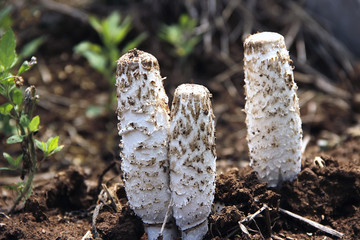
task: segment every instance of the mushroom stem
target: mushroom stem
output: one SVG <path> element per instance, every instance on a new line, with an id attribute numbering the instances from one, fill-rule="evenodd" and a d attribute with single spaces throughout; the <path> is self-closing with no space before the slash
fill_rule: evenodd
<path id="1" fill-rule="evenodd" d="M 268 187 L 276 187 L 283 181 L 294 180 L 301 169 L 301 157 L 302 133 L 298 99 L 296 94 L 297 86 L 294 81 L 292 61 L 290 60 L 283 36 L 279 34 L 270 32 L 265 32 L 252 35 L 247 38 L 244 43 L 244 62 L 245 84 L 246 100 L 245 111 L 246 113 L 247 135 L 251 165 L 255 171 L 257 171 L 261 180 L 268 183 Z"/>

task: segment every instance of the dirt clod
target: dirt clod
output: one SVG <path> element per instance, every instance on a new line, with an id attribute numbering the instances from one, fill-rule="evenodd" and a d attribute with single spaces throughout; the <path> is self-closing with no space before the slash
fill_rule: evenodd
<path id="1" fill-rule="evenodd" d="M 82 209 L 88 207 L 86 200 L 87 187 L 85 183 L 85 177 L 83 171 L 79 168 L 71 167 L 66 171 L 60 172 L 56 175 L 55 180 L 55 187 L 50 187 L 46 194 L 46 203 L 49 208 L 59 208 L 63 210 L 69 210 Z"/>

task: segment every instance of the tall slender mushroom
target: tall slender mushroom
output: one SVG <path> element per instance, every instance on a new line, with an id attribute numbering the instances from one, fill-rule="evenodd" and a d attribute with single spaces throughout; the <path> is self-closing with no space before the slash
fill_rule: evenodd
<path id="1" fill-rule="evenodd" d="M 181 84 L 175 91 L 174 97 L 171 110 L 170 139 L 169 149 L 170 153 L 170 187 L 172 191 L 173 207 L 173 215 L 176 220 L 176 223 L 181 230 L 183 240 L 193 240 L 202 239 L 208 230 L 207 218 L 210 213 L 211 206 L 214 198 L 215 184 L 216 159 L 215 140 L 215 128 L 214 117 L 211 104 L 211 94 L 204 86 L 193 84 Z"/>
<path id="2" fill-rule="evenodd" d="M 290 60 L 283 36 L 277 33 L 269 32 L 263 32 L 248 36 L 244 43 L 244 65 L 246 100 L 245 110 L 246 114 L 247 136 L 251 164 L 254 170 L 258 172 L 260 179 L 267 182 L 269 187 L 275 187 L 283 181 L 295 179 L 301 168 L 301 155 L 302 135 L 301 122 L 299 110 L 298 98 L 296 92 L 297 86 L 294 81 L 292 61 Z"/>
<path id="3" fill-rule="evenodd" d="M 121 153 L 122 159 L 122 169 L 126 192 L 130 206 L 145 224 L 145 228 L 149 239 L 157 239 L 169 205 L 171 197 L 169 186 L 169 162 L 168 155 L 169 129 L 170 125 L 169 120 L 168 98 L 164 89 L 157 59 L 152 55 L 139 50 L 133 49 L 121 57 L 118 61 L 116 82 L 117 90 L 118 106 L 117 110 L 119 123 L 118 126 L 119 134 L 122 138 L 122 149 Z M 175 228 L 163 231 L 164 239 L 176 239 L 176 234 Z"/>

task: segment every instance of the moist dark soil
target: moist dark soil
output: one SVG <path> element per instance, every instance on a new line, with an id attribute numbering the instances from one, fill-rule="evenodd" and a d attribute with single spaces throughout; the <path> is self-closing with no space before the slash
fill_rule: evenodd
<path id="1" fill-rule="evenodd" d="M 238 6 L 232 5 L 234 1 L 218 0 L 217 11 L 206 10 L 207 1 L 186 5 L 181 1 L 135 1 L 87 0 L 79 1 L 57 0 L 38 0 L 26 1 L 10 0 L 5 2 L 13 6 L 13 28 L 17 38 L 18 51 L 26 43 L 40 36 L 46 36 L 46 41 L 34 54 L 38 60 L 38 65 L 24 75 L 25 87 L 34 84 L 41 99 L 35 111 L 41 117 L 41 128 L 35 137 L 43 141 L 56 135 L 65 149 L 40 164 L 35 178 L 33 192 L 25 204 L 20 204 L 14 213 L 6 214 L 17 195 L 5 186 L 20 182 L 19 172 L 0 172 L 0 240 L 41 239 L 70 240 L 99 238 L 113 240 L 122 239 L 126 240 L 147 239 L 142 222 L 129 207 L 121 176 L 115 109 L 111 104 L 111 93 L 115 88 L 99 73 L 89 66 L 86 60 L 73 52 L 73 47 L 81 41 L 89 41 L 101 44 L 99 37 L 87 22 L 82 20 L 82 13 L 92 14 L 103 17 L 115 10 L 133 16 L 133 28 L 124 41 L 130 40 L 139 33 L 146 32 L 149 36 L 138 48 L 154 55 L 158 60 L 170 103 L 175 88 L 182 83 L 195 83 L 204 85 L 212 92 L 214 112 L 216 119 L 217 169 L 215 202 L 212 212 L 208 218 L 209 230 L 204 239 L 338 239 L 335 235 L 309 225 L 305 220 L 310 220 L 342 233 L 344 239 L 360 239 L 360 62 L 335 48 L 328 36 L 322 36 L 305 11 L 292 5 L 293 1 L 276 0 L 240 1 Z M 295 79 L 297 83 L 304 137 L 310 139 L 303 155 L 302 170 L 294 182 L 285 182 L 278 189 L 269 188 L 258 180 L 256 173 L 249 166 L 244 108 L 245 101 L 242 65 L 243 51 L 242 47 L 243 37 L 250 31 L 275 31 L 294 39 L 289 51 L 295 65 Z M 213 34 L 209 45 L 201 41 L 187 58 L 180 60 L 174 56 L 171 45 L 158 38 L 158 31 L 162 25 L 176 23 L 180 14 L 189 11 L 202 18 L 208 14 Z M 5 144 L 10 133 L 0 132 L 0 155 L 5 151 L 14 156 L 19 156 L 20 146 Z M 286 214 L 285 210 L 303 217 L 297 219 Z M 0 167 L 8 166 L 6 160 L 0 157 Z M 228 15 L 224 27 L 219 20 Z M 100 111 L 90 113 L 94 107 L 99 107 Z M 0 106 L 6 99 L 0 97 Z M 97 215 L 95 225 L 92 215 Z M 91 231 L 94 238 L 89 237 Z"/>
<path id="2" fill-rule="evenodd" d="M 279 209 L 284 209 L 338 231 L 344 234 L 343 239 L 360 239 L 360 171 L 359 158 L 354 157 L 360 150 L 360 138 L 354 138 L 346 141 L 328 153 L 310 153 L 303 162 L 302 170 L 294 182 L 286 182 L 278 189 L 268 189 L 266 184 L 259 181 L 256 174 L 250 167 L 238 168 L 230 168 L 216 177 L 216 193 L 213 211 L 209 217 L 209 231 L 204 239 L 266 239 L 272 236 L 275 239 L 337 239 L 337 237 L 309 225 L 304 221 L 296 219 L 282 213 Z M 50 181 L 35 188 L 34 194 L 27 200 L 23 209 L 8 217 L 0 214 L 0 239 L 81 239 L 91 228 L 93 211 L 98 197 L 94 193 L 97 186 L 93 184 L 88 184 L 86 175 L 80 167 L 71 167 L 67 170 L 60 172 Z M 141 221 L 128 206 L 125 191 L 119 177 L 117 183 L 109 183 L 108 189 L 115 189 L 113 193 L 117 203 L 117 211 L 108 204 L 103 207 L 96 219 L 96 229 L 99 236 L 103 239 L 147 239 Z M 243 221 L 264 207 L 268 207 L 250 221 Z M 323 159 L 322 165 L 314 161 L 314 156 L 319 156 Z"/>

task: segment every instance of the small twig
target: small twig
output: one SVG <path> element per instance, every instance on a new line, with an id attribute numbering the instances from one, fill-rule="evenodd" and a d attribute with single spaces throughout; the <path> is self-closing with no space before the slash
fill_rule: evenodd
<path id="1" fill-rule="evenodd" d="M 255 216 L 256 217 L 266 209 L 268 209 L 268 207 L 265 203 L 262 208 L 261 208 L 253 214 L 249 215 L 239 222 L 242 223 L 249 222 L 253 220 L 254 220 Z"/>
<path id="2" fill-rule="evenodd" d="M 306 148 L 308 145 L 311 139 L 310 135 L 305 135 L 303 139 L 303 142 L 301 152 L 303 155 L 305 152 Z"/>
<path id="3" fill-rule="evenodd" d="M 48 10 L 54 11 L 79 20 L 83 23 L 88 24 L 88 14 L 76 8 L 72 7 L 69 5 L 58 2 L 56 2 L 52 0 L 40 0 L 41 6 Z"/>
<path id="4" fill-rule="evenodd" d="M 95 208 L 92 218 L 92 227 L 91 232 L 94 238 L 99 238 L 99 235 L 96 229 L 96 221 L 98 214 L 99 216 L 99 211 L 100 211 L 104 204 L 104 202 L 103 204 L 102 202 L 98 204 Z"/>
<path id="5" fill-rule="evenodd" d="M 99 193 L 100 191 L 100 189 L 102 185 L 103 179 L 106 173 L 113 168 L 116 164 L 116 162 L 114 161 L 107 167 L 106 167 L 100 175 L 98 181 L 97 189 Z"/>
<path id="6" fill-rule="evenodd" d="M 166 214 L 164 218 L 164 221 L 163 221 L 159 236 L 160 236 L 161 239 L 163 236 L 163 232 L 167 222 L 168 218 L 170 215 L 170 213 L 171 207 L 173 203 L 173 199 L 171 197 Z"/>
<path id="7" fill-rule="evenodd" d="M 322 43 L 326 44 L 332 48 L 334 54 L 339 60 L 343 66 L 346 71 L 350 74 L 354 72 L 352 64 L 354 63 L 355 56 L 337 39 L 333 36 L 327 31 L 304 10 L 299 4 L 289 1 L 288 0 L 289 7 L 292 13 L 296 15 L 303 22 L 305 27 L 322 41 Z"/>
<path id="8" fill-rule="evenodd" d="M 284 239 L 278 236 L 274 235 L 271 236 L 273 240 L 284 240 Z"/>
<path id="9" fill-rule="evenodd" d="M 269 209 L 267 206 L 264 211 L 265 213 L 265 217 L 266 227 L 267 233 L 265 234 L 266 238 L 270 238 L 272 234 L 271 220 L 270 215 Z"/>
<path id="10" fill-rule="evenodd" d="M 249 215 L 242 220 L 238 222 L 240 229 L 247 234 L 249 233 L 247 232 L 245 232 L 243 223 L 247 223 L 251 221 L 254 221 L 254 223 L 263 239 L 265 239 L 259 227 L 254 219 L 260 214 L 264 211 L 265 211 L 265 215 L 267 226 L 268 235 L 271 236 L 271 226 L 269 212 L 269 208 L 265 203 L 264 206 L 254 213 Z"/>
<path id="11" fill-rule="evenodd" d="M 91 230 L 87 231 L 85 235 L 83 236 L 81 240 L 86 240 L 93 239 L 91 231 L 89 231 Z"/>
<path id="12" fill-rule="evenodd" d="M 111 203 L 110 205 L 113 209 L 116 213 L 118 211 L 117 206 L 114 199 L 112 195 L 109 191 L 106 185 L 104 184 L 102 184 L 102 186 L 106 193 L 107 193 L 108 199 L 110 199 Z"/>
<path id="13" fill-rule="evenodd" d="M 45 84 L 47 84 L 51 83 L 53 79 L 52 76 L 52 75 L 48 67 L 44 61 L 39 58 L 38 63 L 38 68 L 42 79 Z"/>
<path id="14" fill-rule="evenodd" d="M 296 45 L 297 59 L 299 62 L 303 64 L 306 63 L 307 59 L 306 47 L 303 34 L 302 32 L 300 33 L 299 33 L 296 41 Z"/>
<path id="15" fill-rule="evenodd" d="M 351 98 L 351 96 L 349 92 L 342 89 L 334 85 L 331 81 L 331 80 L 308 64 L 299 62 L 299 61 L 294 60 L 295 65 L 299 68 L 303 70 L 305 72 L 312 75 L 313 76 L 309 78 L 311 79 L 304 79 L 310 82 L 311 82 L 317 87 L 323 91 L 329 94 L 334 95 L 346 100 Z"/>
<path id="16" fill-rule="evenodd" d="M 0 212 L 0 215 L 2 215 L 6 217 L 7 219 L 11 219 L 9 216 L 2 212 Z"/>
<path id="17" fill-rule="evenodd" d="M 239 232 L 239 230 L 243 231 L 243 233 L 245 233 L 248 237 L 249 235 L 249 233 L 246 228 L 243 224 L 239 223 L 239 227 L 236 226 L 228 230 L 230 231 L 224 238 L 224 239 L 228 239 L 235 235 L 235 234 Z M 221 237 L 221 234 L 218 230 L 218 232 Z"/>
<path id="18" fill-rule="evenodd" d="M 284 209 L 280 208 L 279 209 L 280 212 L 285 214 L 296 219 L 306 223 L 313 227 L 314 227 L 319 230 L 336 237 L 338 238 L 342 238 L 344 235 L 344 234 L 333 229 L 318 223 L 314 221 L 308 219 L 296 214 Z"/>
<path id="19" fill-rule="evenodd" d="M 290 27 L 288 31 L 285 36 L 285 41 L 287 49 L 290 49 L 299 32 L 301 28 L 301 22 L 299 20 L 295 20 Z"/>

